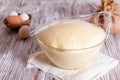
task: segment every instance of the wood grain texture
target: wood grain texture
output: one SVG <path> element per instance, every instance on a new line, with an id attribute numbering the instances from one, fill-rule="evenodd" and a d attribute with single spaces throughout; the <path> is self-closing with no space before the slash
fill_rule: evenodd
<path id="1" fill-rule="evenodd" d="M 45 75 L 44 76 L 44 72 L 37 70 L 39 69 L 33 68 L 29 69 L 25 67 L 30 54 L 34 53 L 35 52 L 40 51 L 40 49 L 36 40 L 35 37 L 32 37 L 26 40 L 21 40 L 17 37 L 17 33 L 10 30 L 3 24 L 3 19 L 7 16 L 9 12 L 15 10 L 21 13 L 22 12 L 32 14 L 33 19 L 32 20 L 31 26 L 32 30 L 38 27 L 42 27 L 40 25 L 48 22 L 51 20 L 58 19 L 61 17 L 78 15 L 81 14 L 86 14 L 94 12 L 98 5 L 100 5 L 100 0 L 0 0 L 0 80 L 61 80 L 61 79 L 51 74 L 45 73 Z M 103 47 L 101 51 L 105 54 L 112 57 L 117 59 L 120 60 L 120 35 L 110 35 L 109 39 L 105 41 L 105 45 Z M 108 73 L 97 80 L 120 80 L 120 63 L 116 68 L 112 70 Z M 120 0 L 116 0 L 116 2 L 120 2 Z"/>

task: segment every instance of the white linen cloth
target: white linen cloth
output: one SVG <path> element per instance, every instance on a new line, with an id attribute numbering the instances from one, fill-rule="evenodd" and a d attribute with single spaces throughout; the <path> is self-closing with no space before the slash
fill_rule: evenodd
<path id="1" fill-rule="evenodd" d="M 63 79 L 64 80 L 94 80 L 99 77 L 113 68 L 118 64 L 118 60 L 112 58 L 105 55 L 101 53 L 98 55 L 95 61 L 92 61 L 94 62 L 90 64 L 89 67 L 82 71 L 78 69 L 76 70 L 65 70 L 57 67 L 50 62 L 43 53 L 39 52 L 41 53 L 39 53 L 33 57 L 29 59 L 27 67 L 32 67 L 30 66 L 35 67 L 36 67 L 40 69 L 44 72 L 50 73 L 59 77 Z"/>

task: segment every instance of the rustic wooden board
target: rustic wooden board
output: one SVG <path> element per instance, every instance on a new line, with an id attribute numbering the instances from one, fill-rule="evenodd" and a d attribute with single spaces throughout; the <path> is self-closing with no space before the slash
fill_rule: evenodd
<path id="1" fill-rule="evenodd" d="M 3 24 L 3 19 L 7 16 L 9 12 L 15 10 L 19 12 L 23 12 L 32 14 L 33 18 L 32 22 L 30 27 L 33 29 L 37 27 L 40 27 L 40 25 L 45 23 L 49 21 L 49 20 L 58 19 L 61 17 L 68 16 L 70 16 L 82 14 L 86 14 L 94 12 L 98 5 L 100 5 L 100 0 L 0 0 L 0 80 L 43 80 L 42 78 L 42 77 L 44 73 L 35 68 L 29 69 L 25 67 L 27 63 L 28 58 L 30 54 L 35 52 L 40 51 L 40 49 L 36 40 L 35 37 L 31 37 L 30 39 L 26 40 L 22 40 L 18 39 L 17 34 L 17 33 L 10 30 Z M 110 35 L 109 39 L 107 40 L 106 40 L 105 44 L 102 49 L 102 52 L 107 55 L 117 59 L 120 60 L 120 35 Z M 99 80 L 120 80 L 120 75 L 119 77 L 120 71 L 120 63 L 116 68 L 112 70 L 108 73 L 100 78 Z M 51 74 L 46 73 L 45 75 L 45 79 L 44 80 L 61 80 L 55 76 L 54 76 Z M 119 0 L 116 1 L 119 2 L 120 2 Z"/>

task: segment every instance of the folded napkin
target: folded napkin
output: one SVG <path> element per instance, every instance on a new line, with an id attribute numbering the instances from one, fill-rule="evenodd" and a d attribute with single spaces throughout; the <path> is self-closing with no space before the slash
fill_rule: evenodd
<path id="1" fill-rule="evenodd" d="M 44 72 L 50 73 L 59 77 L 63 79 L 64 80 L 93 80 L 99 77 L 113 68 L 118 64 L 118 60 L 112 58 L 105 55 L 101 53 L 98 55 L 95 61 L 92 61 L 94 62 L 90 64 L 89 67 L 82 71 L 78 69 L 76 70 L 65 70 L 57 67 L 49 61 L 43 53 L 40 53 L 31 58 L 30 59 L 28 62 L 28 67 L 32 66 L 35 67 L 36 67 L 40 69 Z"/>

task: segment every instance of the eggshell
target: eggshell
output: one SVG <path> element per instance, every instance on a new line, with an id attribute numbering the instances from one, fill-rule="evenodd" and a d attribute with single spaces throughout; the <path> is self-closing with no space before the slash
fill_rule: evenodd
<path id="1" fill-rule="evenodd" d="M 15 11 L 11 11 L 13 12 L 10 12 L 9 16 L 18 16 L 18 13 Z"/>
<path id="2" fill-rule="evenodd" d="M 25 25 L 23 26 L 19 29 L 18 36 L 19 38 L 24 39 L 31 37 L 30 36 L 30 32 L 31 30 L 29 26 Z"/>
<path id="3" fill-rule="evenodd" d="M 12 25 L 17 25 L 22 23 L 23 21 L 21 17 L 19 16 L 9 16 L 7 19 L 8 23 Z"/>
<path id="4" fill-rule="evenodd" d="M 20 18 L 21 17 L 23 21 L 25 21 L 29 20 L 29 15 L 25 13 L 21 13 L 23 14 L 20 14 Z"/>

